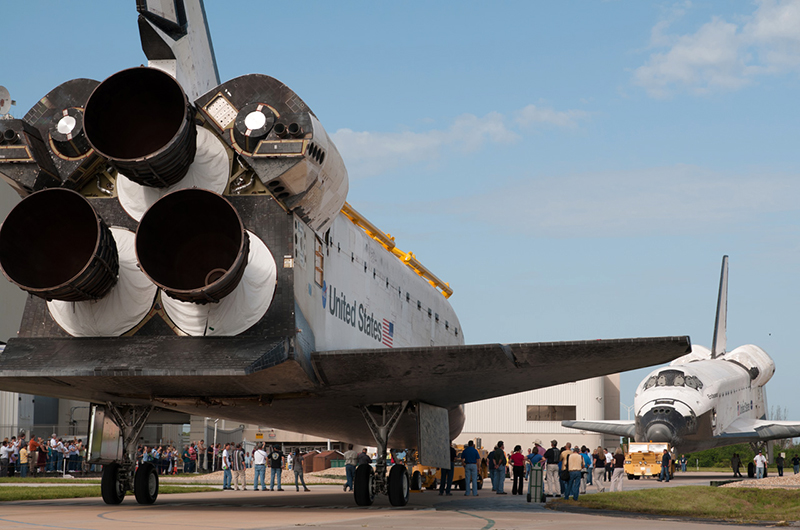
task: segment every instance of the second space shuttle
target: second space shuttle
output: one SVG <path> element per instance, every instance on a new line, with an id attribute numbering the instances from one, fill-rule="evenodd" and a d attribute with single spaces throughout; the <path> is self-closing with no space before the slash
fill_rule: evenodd
<path id="1" fill-rule="evenodd" d="M 750 343 L 726 352 L 727 287 L 728 283 L 728 256 L 723 256 L 714 336 L 711 349 L 696 345 L 692 345 L 692 352 L 676 359 L 667 368 L 658 368 L 647 375 L 637 387 L 634 397 L 635 419 L 626 421 L 564 421 L 561 425 L 581 430 L 629 437 L 638 442 L 668 442 L 682 452 L 692 452 L 722 446 L 748 442 L 753 443 L 800 436 L 800 421 L 773 421 L 767 419 L 767 403 L 765 386 L 774 374 L 775 368 L 774 362 L 762 348 Z"/>

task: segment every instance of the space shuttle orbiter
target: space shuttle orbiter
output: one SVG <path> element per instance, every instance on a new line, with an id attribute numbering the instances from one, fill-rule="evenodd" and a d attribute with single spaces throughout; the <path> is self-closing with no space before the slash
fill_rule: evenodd
<path id="1" fill-rule="evenodd" d="M 645 377 L 637 387 L 634 397 L 635 420 L 625 421 L 562 421 L 564 426 L 576 429 L 628 437 L 638 442 L 668 442 L 682 452 L 692 452 L 710 448 L 747 442 L 753 443 L 800 436 L 800 422 L 767 420 L 766 384 L 774 374 L 775 366 L 769 355 L 759 347 L 751 344 L 740 346 L 726 353 L 727 288 L 728 280 L 728 256 L 723 256 L 712 350 L 693 344 L 692 352 L 673 361 L 668 367 L 656 369 Z"/>
<path id="2" fill-rule="evenodd" d="M 0 389 L 92 402 L 91 461 L 105 464 L 101 486 L 105 502 L 118 504 L 131 489 L 141 504 L 156 501 L 159 480 L 151 465 L 134 466 L 135 440 L 154 408 L 234 420 L 379 446 L 378 465 L 357 468 L 355 499 L 359 505 L 371 504 L 376 493 L 387 493 L 393 506 L 407 503 L 410 479 L 404 466 L 393 466 L 387 478 L 387 447 L 418 447 L 423 463 L 449 467 L 449 443 L 462 429 L 466 402 L 602 375 L 621 364 L 632 369 L 664 362 L 690 351 L 688 336 L 547 343 L 465 345 L 463 330 L 448 300 L 453 289 L 345 202 L 349 182 L 343 160 L 317 116 L 296 93 L 274 78 L 254 73 L 220 83 L 201 1 L 138 0 L 140 35 L 150 66 L 121 70 L 104 80 L 74 79 L 55 87 L 21 119 L 0 123 L 0 176 L 23 197 L 0 228 L 0 264 L 7 278 L 29 293 L 19 332 L 0 355 Z"/>

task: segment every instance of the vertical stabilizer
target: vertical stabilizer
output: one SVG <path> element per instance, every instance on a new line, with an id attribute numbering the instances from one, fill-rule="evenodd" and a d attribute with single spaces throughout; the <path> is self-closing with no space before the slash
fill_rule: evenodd
<path id="1" fill-rule="evenodd" d="M 714 334 L 713 337 L 711 355 L 712 359 L 718 357 L 726 352 L 726 332 L 727 310 L 728 272 L 728 255 L 723 256 L 717 306 Z"/>
<path id="2" fill-rule="evenodd" d="M 148 65 L 166 72 L 173 76 L 181 85 L 189 98 L 190 103 L 195 101 L 198 97 L 220 84 L 219 76 L 204 7 L 202 0 L 137 0 L 137 9 L 139 13 L 139 28 L 143 51 L 149 60 Z"/>

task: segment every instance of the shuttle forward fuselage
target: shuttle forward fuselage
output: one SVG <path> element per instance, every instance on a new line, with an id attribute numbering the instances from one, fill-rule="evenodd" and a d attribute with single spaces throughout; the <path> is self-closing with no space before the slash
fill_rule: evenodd
<path id="1" fill-rule="evenodd" d="M 694 346 L 694 352 L 672 362 L 669 367 L 654 370 L 638 385 L 634 400 L 636 415 L 636 441 L 669 442 L 685 453 L 730 444 L 724 435 L 737 419 L 765 419 L 767 411 L 766 395 L 764 386 L 774 371 L 774 364 L 765 351 L 753 345 L 745 345 L 714 359 L 710 359 L 710 352 L 702 347 Z"/>

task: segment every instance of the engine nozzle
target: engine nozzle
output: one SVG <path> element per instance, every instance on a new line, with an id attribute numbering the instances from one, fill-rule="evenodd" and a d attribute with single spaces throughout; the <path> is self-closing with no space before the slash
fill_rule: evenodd
<path id="1" fill-rule="evenodd" d="M 117 248 L 111 232 L 88 201 L 76 191 L 60 188 L 50 188 L 35 193 L 22 200 L 10 213 L 0 229 L 0 267 L 8 279 L 27 292 L 48 300 L 82 301 L 102 298 L 116 283 L 119 269 Z"/>
<path id="2" fill-rule="evenodd" d="M 195 112 L 178 82 L 165 72 L 150 67 L 138 67 L 121 71 L 111 76 L 97 86 L 87 101 L 84 113 L 84 130 L 90 146 L 128 178 L 144 186 L 160 188 L 168 187 L 180 181 L 186 174 L 195 156 L 196 144 Z"/>
<path id="3" fill-rule="evenodd" d="M 218 302 L 234 290 L 244 274 L 249 250 L 249 240 L 238 212 L 225 198 L 210 191 L 195 188 L 176 191 L 166 195 L 149 208 L 140 221 L 136 236 L 136 253 L 142 271 L 169 296 L 182 301 L 201 304 Z"/>

